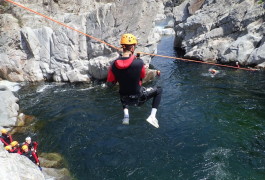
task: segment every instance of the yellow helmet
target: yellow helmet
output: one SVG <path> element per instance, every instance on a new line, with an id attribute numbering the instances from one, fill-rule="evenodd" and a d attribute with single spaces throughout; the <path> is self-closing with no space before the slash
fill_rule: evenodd
<path id="1" fill-rule="evenodd" d="M 2 129 L 1 132 L 3 134 L 7 134 L 7 130 L 6 129 Z"/>
<path id="2" fill-rule="evenodd" d="M 28 149 L 28 146 L 27 145 L 23 145 L 22 148 L 22 150 L 24 150 Z"/>
<path id="3" fill-rule="evenodd" d="M 7 146 L 5 146 L 5 150 L 7 150 L 7 151 L 12 149 L 13 148 L 9 145 Z"/>
<path id="4" fill-rule="evenodd" d="M 19 144 L 18 143 L 17 141 L 14 141 L 9 144 L 13 147 L 14 147 Z"/>
<path id="5" fill-rule="evenodd" d="M 121 37 L 120 44 L 123 45 L 130 45 L 137 44 L 137 40 L 135 36 L 131 34 L 123 34 Z"/>

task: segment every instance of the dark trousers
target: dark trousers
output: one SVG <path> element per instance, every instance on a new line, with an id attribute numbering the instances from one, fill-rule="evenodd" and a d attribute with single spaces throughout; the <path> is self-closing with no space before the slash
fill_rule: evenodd
<path id="1" fill-rule="evenodd" d="M 161 100 L 162 92 L 163 91 L 161 87 L 150 87 L 148 88 L 142 87 L 140 94 L 134 95 L 121 95 L 120 98 L 123 108 L 128 108 L 128 106 L 140 106 L 144 104 L 147 101 L 152 98 L 153 98 L 152 107 L 157 109 L 159 105 Z"/>

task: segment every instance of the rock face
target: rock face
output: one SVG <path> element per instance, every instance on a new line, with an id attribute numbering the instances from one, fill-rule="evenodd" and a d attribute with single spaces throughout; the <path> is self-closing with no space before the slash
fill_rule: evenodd
<path id="1" fill-rule="evenodd" d="M 93 39 L 42 17 L 6 2 L 4 2 L 5 9 L 0 16 L 0 22 L 1 26 L 0 35 L 0 78 L 12 81 L 40 81 L 44 80 L 57 81 L 68 81 L 72 82 L 85 81 L 89 82 L 91 78 L 102 79 L 106 78 L 107 68 L 111 60 L 115 59 L 118 55 L 117 50 L 112 48 Z M 160 39 L 153 29 L 154 25 L 154 20 L 158 17 L 155 15 L 163 13 L 163 1 L 153 0 L 146 0 L 132 1 L 122 0 L 118 1 L 110 0 L 96 0 L 62 1 L 38 0 L 30 1 L 22 0 L 19 3 L 36 11 L 46 15 L 82 32 L 100 39 L 119 48 L 119 39 L 122 33 L 131 33 L 139 37 L 139 46 L 137 50 L 149 53 L 155 52 L 157 43 Z M 150 57 L 142 57 L 146 63 L 150 63 Z"/>
<path id="2" fill-rule="evenodd" d="M 3 144 L 1 142 L 0 144 L 0 160 L 1 166 L 0 171 L 1 179 L 16 180 L 45 180 L 44 176 L 40 170 L 39 170 L 38 166 L 31 162 L 27 157 L 14 153 L 9 153 L 3 148 Z"/>
<path id="3" fill-rule="evenodd" d="M 9 90 L 7 86 L 3 85 L 2 86 L 0 82 L 0 85 L 0 123 L 0 127 L 1 129 L 6 126 L 8 127 L 16 125 L 17 117 L 18 115 L 19 105 L 17 104 L 18 98 L 14 96 L 14 94 Z"/>
<path id="4" fill-rule="evenodd" d="M 185 50 L 185 57 L 207 61 L 228 63 L 236 61 L 243 65 L 258 65 L 262 68 L 262 62 L 264 65 L 265 59 L 265 55 L 264 51 L 265 45 L 264 41 L 265 27 L 264 18 L 265 20 L 265 11 L 263 5 L 258 4 L 257 1 L 251 0 L 210 0 L 206 1 L 200 0 L 186 0 L 181 5 L 174 8 L 176 38 L 175 39 L 175 47 L 180 48 Z"/>

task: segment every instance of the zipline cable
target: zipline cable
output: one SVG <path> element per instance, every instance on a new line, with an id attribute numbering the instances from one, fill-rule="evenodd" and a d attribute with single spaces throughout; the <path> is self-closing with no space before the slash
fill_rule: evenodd
<path id="1" fill-rule="evenodd" d="M 45 18 L 54 22 L 60 25 L 77 32 L 82 34 L 88 37 L 106 45 L 119 51 L 122 51 L 122 49 L 108 43 L 102 40 L 87 34 L 74 28 L 63 23 L 53 19 L 50 17 L 35 11 L 29 8 L 22 5 L 11 0 L 3 0 L 5 1 L 22 8 L 26 10 L 34 13 Z M 226 67 L 231 68 L 245 70 L 250 71 L 254 71 L 258 70 L 256 69 L 243 68 L 234 66 L 219 64 L 208 62 L 195 60 L 182 58 L 177 58 L 177 57 L 154 54 L 151 54 L 143 52 L 136 52 L 139 54 L 147 55 L 152 56 L 156 56 L 160 57 L 173 59 L 185 61 L 190 62 L 200 63 L 205 64 L 217 66 Z"/>
<path id="2" fill-rule="evenodd" d="M 227 65 L 219 64 L 208 62 L 196 60 L 181 58 L 180 58 L 169 56 L 154 54 L 147 53 L 143 52 L 139 52 L 137 53 L 151 56 L 156 56 L 165 58 L 169 58 L 183 61 L 192 62 L 205 64 L 218 66 L 231 68 L 244 70 L 251 71 L 257 71 L 257 69 L 252 69 L 239 67 Z"/>

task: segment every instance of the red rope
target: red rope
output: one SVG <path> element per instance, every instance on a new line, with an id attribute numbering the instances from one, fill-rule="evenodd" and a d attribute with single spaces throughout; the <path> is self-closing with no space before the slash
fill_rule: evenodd
<path id="1" fill-rule="evenodd" d="M 162 55 L 152 54 L 147 53 L 143 52 L 138 52 L 138 53 L 152 56 L 156 56 L 161 57 L 175 59 L 185 61 L 199 63 L 213 65 L 218 66 L 231 68 L 244 70 L 251 71 L 255 71 L 258 69 L 254 69 L 244 68 L 234 66 L 219 64 L 209 62 L 194 60 L 190 59 L 180 58 L 169 56 Z"/>

